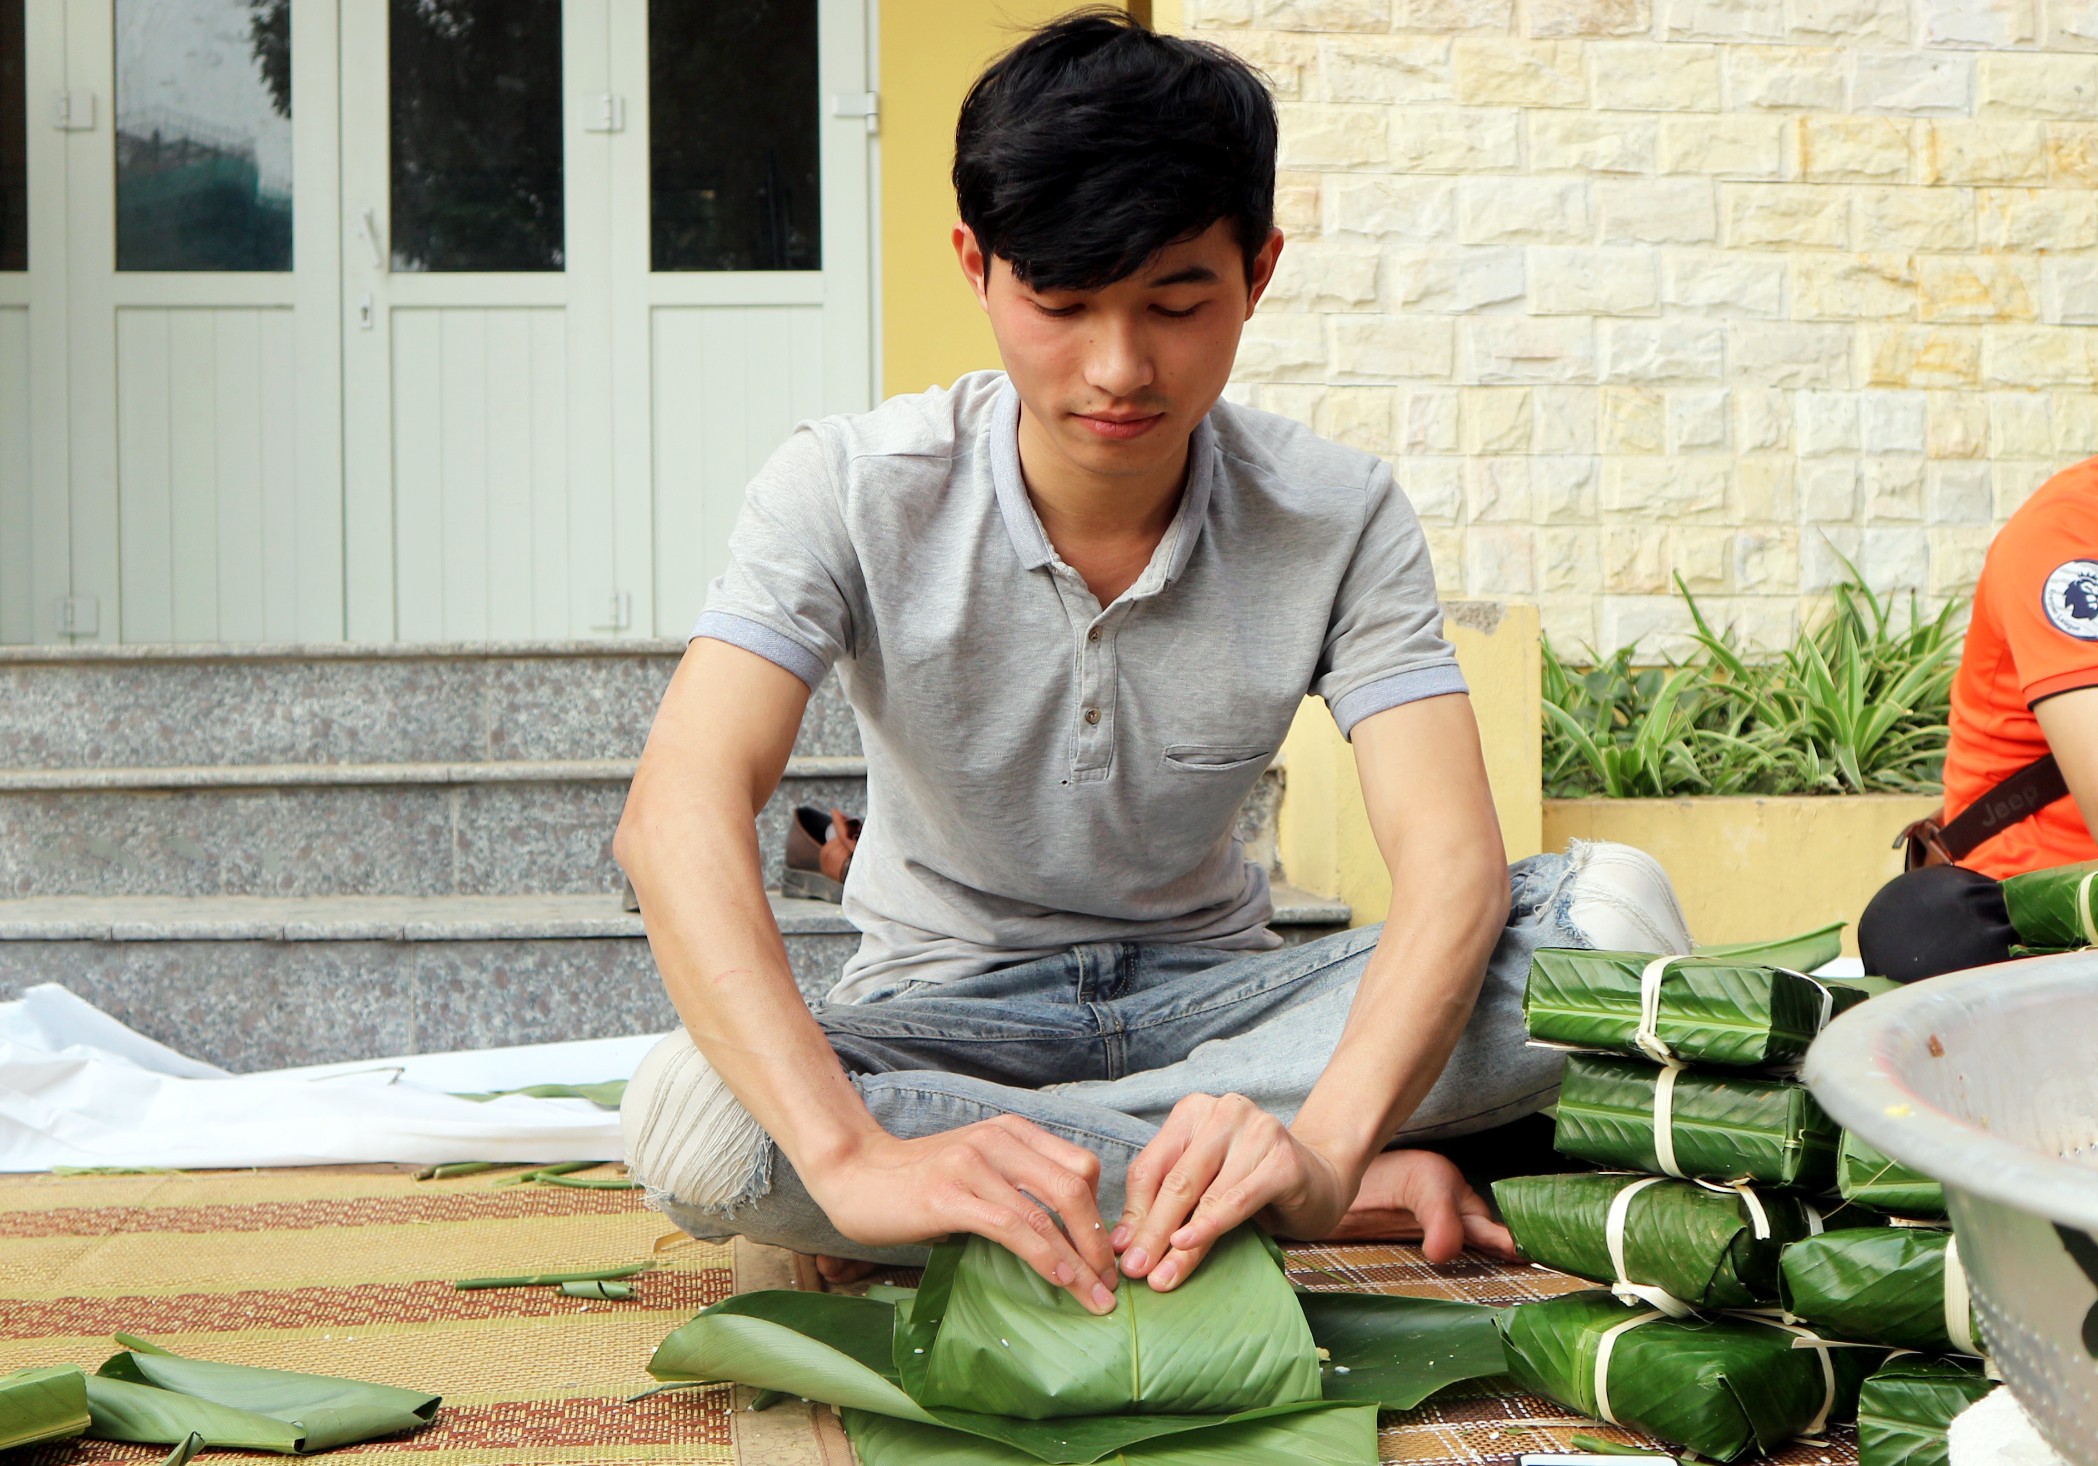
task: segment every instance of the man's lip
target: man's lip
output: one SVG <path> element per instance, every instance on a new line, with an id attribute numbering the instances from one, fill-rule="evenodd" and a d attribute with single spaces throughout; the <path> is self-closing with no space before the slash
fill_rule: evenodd
<path id="1" fill-rule="evenodd" d="M 1082 413 L 1075 415 L 1097 421 L 1115 424 L 1127 424 L 1162 417 L 1164 413 L 1128 414 Z"/>

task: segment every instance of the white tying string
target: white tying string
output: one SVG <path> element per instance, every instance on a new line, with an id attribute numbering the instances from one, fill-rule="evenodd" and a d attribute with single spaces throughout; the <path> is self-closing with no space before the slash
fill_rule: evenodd
<path id="1" fill-rule="evenodd" d="M 1673 1137 L 1673 1097 L 1676 1079 L 1685 1066 L 1671 1060 L 1664 1062 L 1657 1082 L 1654 1110 L 1654 1141 L 1658 1168 L 1669 1176 L 1683 1179 L 1684 1173 L 1678 1166 Z"/>
<path id="2" fill-rule="evenodd" d="M 1698 1179 L 1696 1184 L 1710 1191 L 1721 1194 L 1732 1193 L 1740 1197 L 1750 1217 L 1753 1239 L 1766 1241 L 1773 1235 L 1766 1209 L 1747 1180 L 1720 1182 Z"/>
<path id="3" fill-rule="evenodd" d="M 1801 1434 L 1808 1436 L 1818 1436 L 1823 1433 L 1836 1400 L 1837 1382 L 1830 1351 L 1834 1345 L 1809 1329 L 1787 1321 L 1771 1321 L 1770 1325 L 1796 1335 L 1792 1348 L 1809 1348 L 1815 1351 L 1822 1369 L 1824 1384 L 1824 1398 L 1814 1418 Z"/>
<path id="4" fill-rule="evenodd" d="M 1957 1235 L 1948 1237 L 1944 1260 L 1943 1310 L 1947 1335 L 1955 1352 L 1979 1357 L 1982 1353 L 1972 1336 L 1969 1286 L 1964 1268 L 1959 1259 Z"/>
<path id="5" fill-rule="evenodd" d="M 1810 1236 L 1819 1236 L 1825 1231 L 1825 1220 L 1819 1209 L 1809 1202 L 1802 1201 L 1801 1204 L 1806 1215 Z"/>
<path id="6" fill-rule="evenodd" d="M 2080 880 L 2077 891 L 2076 905 L 2085 940 L 2086 946 L 2098 946 L 2098 923 L 2094 923 L 2092 904 L 2093 877 L 2098 877 L 2098 869 L 2085 874 Z"/>
<path id="7" fill-rule="evenodd" d="M 1636 1283 L 1629 1279 L 1625 1250 L 1629 1205 L 1634 1196 L 1647 1188 L 1665 1183 L 1666 1177 L 1650 1176 L 1635 1181 L 1619 1190 L 1613 1198 L 1606 1219 L 1606 1244 L 1613 1272 L 1612 1293 L 1625 1303 L 1641 1301 L 1671 1318 L 1688 1318 L 1694 1311 L 1691 1306 L 1656 1286 Z"/>
<path id="8" fill-rule="evenodd" d="M 1670 967 L 1683 959 L 1679 956 L 1659 956 L 1645 965 L 1640 978 L 1640 1015 L 1634 1037 L 1635 1046 L 1648 1057 L 1661 1064 L 1676 1063 L 1675 1056 L 1658 1034 L 1661 983 Z"/>
<path id="9" fill-rule="evenodd" d="M 1629 1330 L 1662 1318 L 1663 1314 L 1655 1310 L 1634 1315 L 1607 1330 L 1599 1339 L 1593 1380 L 1597 1416 L 1614 1426 L 1622 1424 L 1611 1410 L 1608 1389 L 1608 1370 L 1617 1339 Z"/>

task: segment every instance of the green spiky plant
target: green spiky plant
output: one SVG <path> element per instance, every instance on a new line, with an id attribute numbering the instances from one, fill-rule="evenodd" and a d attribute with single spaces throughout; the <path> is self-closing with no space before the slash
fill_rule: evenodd
<path id="1" fill-rule="evenodd" d="M 1544 782 L 1547 796 L 1661 797 L 1687 795 L 1936 792 L 1948 734 L 1949 696 L 1961 639 L 1954 628 L 1957 603 L 1925 618 L 1912 592 L 1904 609 L 1894 594 L 1879 596 L 1850 568 L 1849 577 L 1834 588 L 1828 610 L 1776 654 L 1743 646 L 1730 630 L 1715 629 L 1679 578 L 1677 585 L 1693 617 L 1695 650 L 1679 664 L 1643 665 L 1635 644 L 1605 656 L 1565 657 L 1547 640 L 1543 650 Z"/>

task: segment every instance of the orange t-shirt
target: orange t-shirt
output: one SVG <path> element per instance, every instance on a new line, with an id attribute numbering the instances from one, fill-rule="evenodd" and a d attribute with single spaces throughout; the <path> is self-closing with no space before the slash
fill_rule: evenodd
<path id="1" fill-rule="evenodd" d="M 1946 819 L 1955 817 L 1994 785 L 2049 751 L 2032 707 L 2049 696 L 2098 684 L 2098 457 L 2056 474 L 2008 521 L 1989 549 L 1977 587 L 1971 621 L 1951 693 L 1950 742 L 1944 772 Z M 2098 849 L 2073 798 L 2062 798 L 1981 844 L 1959 863 L 1998 878 L 2098 857 Z"/>

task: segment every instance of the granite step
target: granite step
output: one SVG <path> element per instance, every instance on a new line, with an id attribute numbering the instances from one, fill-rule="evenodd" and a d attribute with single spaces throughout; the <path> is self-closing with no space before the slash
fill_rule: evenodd
<path id="1" fill-rule="evenodd" d="M 0 767 L 35 768 L 580 759 L 638 756 L 661 695 L 685 648 L 679 640 L 391 645 L 0 647 Z M 805 756 L 860 754 L 856 725 L 835 679 L 828 679 L 812 698 L 796 748 Z"/>
<path id="2" fill-rule="evenodd" d="M 0 897 L 89 896 L 483 896 L 617 892 L 622 881 L 610 848 L 636 762 L 630 758 L 69 768 L 0 768 Z M 866 810 L 865 761 L 860 755 L 795 755 L 758 822 L 761 869 L 777 884 L 792 806 Z M 1251 859 L 1275 870 L 1275 826 L 1284 775 L 1271 768 L 1240 812 L 1238 833 Z"/>
<path id="3" fill-rule="evenodd" d="M 667 1030 L 674 1023 L 637 916 L 620 910 L 616 896 L 524 894 L 438 897 L 62 896 L 0 901 L 0 1001 L 37 982 L 59 982 L 157 1040 L 237 1071 L 419 1052 Z M 771 899 L 800 988 L 814 1002 L 827 990 L 858 941 L 838 906 L 774 895 Z M 1274 929 L 1292 944 L 1342 930 L 1350 919 L 1344 904 L 1278 885 Z"/>

